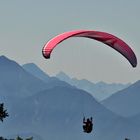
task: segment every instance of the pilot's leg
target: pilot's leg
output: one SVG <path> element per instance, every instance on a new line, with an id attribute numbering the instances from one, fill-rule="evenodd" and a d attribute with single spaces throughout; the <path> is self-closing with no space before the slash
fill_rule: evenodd
<path id="1" fill-rule="evenodd" d="M 83 125 L 83 131 L 86 132 L 86 125 Z"/>

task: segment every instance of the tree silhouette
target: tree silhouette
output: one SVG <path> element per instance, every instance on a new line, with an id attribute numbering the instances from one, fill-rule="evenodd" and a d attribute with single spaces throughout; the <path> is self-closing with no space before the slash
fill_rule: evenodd
<path id="1" fill-rule="evenodd" d="M 3 121 L 3 119 L 9 116 L 9 114 L 8 114 L 6 109 L 4 109 L 4 103 L 1 103 L 0 106 L 0 121 L 4 122 Z"/>
<path id="2" fill-rule="evenodd" d="M 0 121 L 2 121 L 3 123 L 3 119 L 9 116 L 9 114 L 8 114 L 6 109 L 4 109 L 4 103 L 0 103 Z M 4 138 L 1 136 L 0 135 L 0 140 L 15 140 L 13 139 L 8 139 Z M 23 140 L 21 137 L 17 136 L 16 140 Z M 26 140 L 33 140 L 33 137 L 29 137 L 31 138 L 27 138 Z"/>
<path id="3" fill-rule="evenodd" d="M 22 138 L 18 136 L 16 139 L 17 140 L 24 140 Z"/>
<path id="4" fill-rule="evenodd" d="M 26 140 L 33 140 L 33 137 L 29 137 L 31 138 L 27 138 Z"/>
<path id="5" fill-rule="evenodd" d="M 4 109 L 4 103 L 1 103 L 0 106 L 0 121 L 4 122 L 3 121 L 3 119 L 9 116 L 9 114 L 8 114 L 6 109 Z"/>
<path id="6" fill-rule="evenodd" d="M 33 140 L 33 137 L 29 137 L 31 138 L 26 138 L 25 140 Z M 18 136 L 16 139 L 17 140 L 23 140 L 22 138 Z"/>
<path id="7" fill-rule="evenodd" d="M 125 138 L 125 140 L 131 140 L 129 138 Z"/>
<path id="8" fill-rule="evenodd" d="M 4 140 L 4 139 L 1 135 L 0 140 Z"/>

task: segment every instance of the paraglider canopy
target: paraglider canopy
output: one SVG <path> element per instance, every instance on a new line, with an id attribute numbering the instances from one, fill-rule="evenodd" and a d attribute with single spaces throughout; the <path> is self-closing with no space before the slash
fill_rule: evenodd
<path id="1" fill-rule="evenodd" d="M 129 61 L 133 68 L 137 66 L 137 61 L 136 56 L 132 49 L 122 40 L 115 36 L 111 34 L 104 32 L 89 30 L 73 30 L 75 31 L 71 31 L 60 34 L 57 36 L 53 38 L 49 41 L 47 42 L 43 48 L 42 53 L 45 58 L 48 59 L 50 58 L 51 53 L 56 46 L 63 41 L 71 37 L 84 37 L 96 40 L 101 42 L 109 46 L 114 49 L 121 54 Z"/>

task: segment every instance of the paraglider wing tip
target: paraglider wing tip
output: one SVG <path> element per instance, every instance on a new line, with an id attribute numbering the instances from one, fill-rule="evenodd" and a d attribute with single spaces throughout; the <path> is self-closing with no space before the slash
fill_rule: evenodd
<path id="1" fill-rule="evenodd" d="M 136 68 L 137 64 L 137 63 L 133 65 L 133 68 Z"/>
<path id="2" fill-rule="evenodd" d="M 44 58 L 49 59 L 50 59 L 50 55 L 44 55 L 43 53 Z"/>
<path id="3" fill-rule="evenodd" d="M 132 64 L 132 65 L 134 69 L 137 65 L 137 59 L 135 55 L 135 58 Z"/>
<path id="4" fill-rule="evenodd" d="M 47 51 L 42 51 L 42 53 L 44 57 L 44 58 L 49 59 L 50 59 L 50 53 L 45 52 Z"/>

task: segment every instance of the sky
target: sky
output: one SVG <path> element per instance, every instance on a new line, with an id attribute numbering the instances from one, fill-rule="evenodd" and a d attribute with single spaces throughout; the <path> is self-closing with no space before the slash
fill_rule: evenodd
<path id="1" fill-rule="evenodd" d="M 134 0 L 133 1 L 127 0 L 85 0 L 61 0 L 57 1 L 53 0 L 5 0 L 0 0 L 0 55 L 4 55 L 22 65 L 26 63 L 34 63 L 38 65 L 41 69 L 47 73 L 52 76 L 57 74 L 58 72 L 63 71 L 71 77 L 75 77 L 79 79 L 86 79 L 91 81 L 95 83 L 101 81 L 112 83 L 124 83 L 135 82 L 140 79 L 140 64 L 139 66 L 140 58 L 140 46 L 139 48 L 140 41 L 139 36 L 140 38 L 140 20 L 139 16 L 140 10 L 140 0 Z M 97 41 L 83 38 L 72 38 L 61 43 L 53 52 L 50 60 L 44 59 L 42 55 L 42 49 L 45 43 L 55 36 L 61 33 L 77 29 L 83 29 L 100 31 L 104 31 L 112 34 L 124 40 L 133 50 L 137 56 L 138 64 L 136 68 L 132 68 L 128 61 L 121 55 L 117 52 L 105 45 Z"/>

